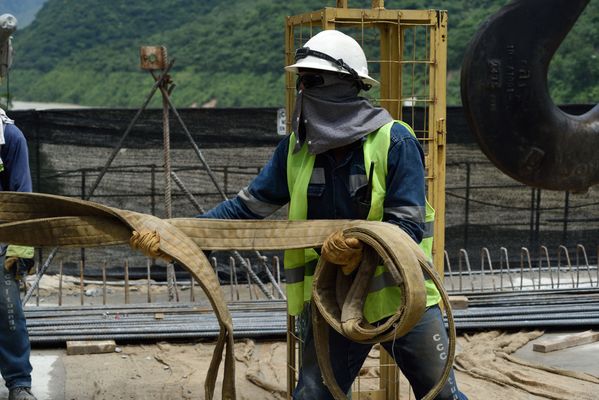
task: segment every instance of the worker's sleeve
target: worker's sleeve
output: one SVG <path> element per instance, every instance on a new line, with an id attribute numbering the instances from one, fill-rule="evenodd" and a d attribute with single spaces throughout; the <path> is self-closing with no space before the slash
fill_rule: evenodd
<path id="1" fill-rule="evenodd" d="M 2 173 L 2 189 L 6 191 L 28 192 L 32 192 L 32 185 L 29 165 L 29 161 L 27 143 L 23 134 L 19 128 L 13 124 L 6 124 L 4 127 L 5 144 L 2 146 L 1 155 L 4 165 L 4 170 Z"/>
<path id="2" fill-rule="evenodd" d="M 392 126 L 390 148 L 388 158 L 387 192 L 384 204 L 384 213 L 383 220 L 397 225 L 412 237 L 418 244 L 422 240 L 425 224 L 425 186 L 424 153 L 417 139 L 413 137 L 406 127 L 396 123 Z"/>
<path id="3" fill-rule="evenodd" d="M 235 198 L 223 202 L 207 212 L 197 216 L 203 218 L 230 219 L 262 219 L 272 214 L 289 202 L 289 193 L 287 183 L 286 168 L 289 137 L 285 137 L 279 144 L 270 160 L 248 186 L 242 189 Z"/>
<path id="4" fill-rule="evenodd" d="M 31 192 L 32 188 L 27 143 L 23 134 L 19 128 L 13 124 L 4 124 L 4 130 L 5 144 L 2 146 L 0 156 L 3 161 L 4 168 L 0 176 L 2 186 L 2 190 L 8 191 L 25 192 Z M 18 267 L 29 272 L 33 265 L 28 261 L 34 257 L 34 248 L 30 246 L 25 246 L 9 245 L 6 251 L 6 258 L 13 257 L 24 259 L 20 262 Z"/>

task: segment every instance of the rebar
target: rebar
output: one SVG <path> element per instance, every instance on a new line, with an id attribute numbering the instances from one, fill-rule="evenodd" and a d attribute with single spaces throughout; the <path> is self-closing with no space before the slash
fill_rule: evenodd
<path id="1" fill-rule="evenodd" d="M 448 276 L 452 289 L 457 274 L 459 279 L 459 289 L 451 294 L 468 296 L 468 310 L 453 310 L 457 329 L 464 330 L 474 329 L 567 327 L 593 325 L 599 325 L 599 288 L 592 272 L 597 266 L 591 266 L 583 246 L 577 246 L 576 266 L 571 265 L 566 247 L 558 248 L 557 264 L 552 265 L 548 250 L 540 245 L 538 263 L 534 268 L 527 248 L 520 248 L 520 270 L 510 269 L 507 248 L 500 248 L 499 270 L 493 270 L 491 252 L 487 249 L 481 250 L 481 270 L 472 270 L 466 250 L 460 250 L 459 271 L 452 271 L 446 254 Z M 63 305 L 62 267 L 59 283 L 59 306 L 24 307 L 32 343 L 57 343 L 61 341 L 108 338 L 125 341 L 144 340 L 163 340 L 169 338 L 215 338 L 219 328 L 209 302 L 200 298 L 196 303 L 193 293 L 193 281 L 188 281 L 192 288 L 189 303 L 151 303 L 152 285 L 148 259 L 147 266 L 148 303 L 130 304 L 129 287 L 143 284 L 129 281 L 127 261 L 125 265 L 124 281 L 109 283 L 125 289 L 125 304 L 106 305 L 106 263 L 103 264 L 102 281 L 84 281 L 82 263 L 76 283 L 80 297 L 86 283 L 102 284 L 103 290 L 103 305 Z M 249 271 L 245 269 L 250 300 L 240 301 L 236 259 L 229 257 L 230 300 L 228 307 L 232 314 L 236 337 L 282 336 L 287 334 L 286 300 L 273 300 L 275 291 L 268 290 L 269 298 L 257 301 L 259 292 L 252 280 Z M 274 284 L 280 282 L 278 258 L 273 258 L 277 276 L 270 272 L 269 279 Z M 521 284 L 516 285 L 513 278 L 519 275 Z M 499 291 L 495 283 L 497 271 L 499 275 Z M 506 274 L 511 284 L 503 285 Z M 551 284 L 542 282 L 548 274 Z M 533 284 L 523 284 L 530 277 Z M 486 276 L 490 275 L 492 283 L 487 282 Z M 563 273 L 570 276 L 564 282 Z M 553 274 L 557 273 L 557 286 Z M 480 279 L 481 285 L 474 283 Z"/>
<path id="2" fill-rule="evenodd" d="M 267 289 L 259 278 L 251 268 L 251 264 L 243 259 L 238 251 L 232 251 L 233 255 L 238 262 L 247 270 L 247 272 L 251 277 L 259 286 L 263 293 L 269 298 L 274 298 L 274 296 L 268 294 Z M 205 213 L 204 209 L 195 198 L 179 178 L 174 171 L 170 173 L 174 181 L 184 193 L 194 206 L 199 213 Z M 267 275 L 271 282 L 275 287 L 281 298 L 285 298 L 285 295 L 280 287 L 269 272 L 271 271 L 267 271 Z M 266 271 L 268 268 L 265 259 L 258 251 L 254 251 L 255 256 L 261 261 L 261 264 Z"/>
<path id="3" fill-rule="evenodd" d="M 174 58 L 166 67 L 160 77 L 156 80 L 149 93 L 131 121 L 103 167 L 87 195 L 85 199 L 89 200 L 92 196 L 112 163 L 121 149 L 125 140 L 131 131 L 138 119 L 146 108 L 156 91 L 163 83 L 174 63 Z M 43 265 L 38 272 L 34 281 L 22 300 L 23 305 L 27 303 L 39 285 L 40 280 L 47 270 L 58 251 L 60 247 L 54 247 L 51 251 Z"/>
<path id="4" fill-rule="evenodd" d="M 215 338 L 220 328 L 209 305 L 170 303 L 133 304 L 102 306 L 85 306 L 27 307 L 25 311 L 31 343 L 56 343 L 68 340 L 96 340 L 107 338 L 123 341 L 144 340 L 163 340 L 167 338 Z M 453 311 L 458 330 L 480 329 L 589 326 L 599 324 L 599 289 L 578 289 L 520 293 L 498 293 L 486 292 L 469 297 L 469 309 Z M 286 302 L 282 300 L 229 302 L 236 337 L 283 337 L 287 332 L 287 322 Z M 158 313 L 162 314 L 159 320 L 155 317 Z"/>

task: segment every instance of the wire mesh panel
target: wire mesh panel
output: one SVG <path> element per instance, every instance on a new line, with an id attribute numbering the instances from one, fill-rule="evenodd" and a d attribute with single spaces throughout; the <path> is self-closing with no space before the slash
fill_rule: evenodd
<path id="1" fill-rule="evenodd" d="M 286 36 L 286 64 L 293 64 L 294 50 L 300 47 L 314 35 L 322 30 L 335 28 L 353 37 L 361 44 L 369 61 L 369 75 L 380 81 L 381 85 L 363 93 L 373 104 L 382 106 L 389 110 L 393 117 L 404 121 L 411 125 L 422 144 L 426 155 L 428 199 L 436 210 L 434 260 L 439 269 L 442 265 L 444 197 L 445 173 L 445 109 L 446 13 L 438 11 L 396 10 L 375 9 L 369 10 L 333 8 L 326 8 L 319 11 L 301 15 L 288 17 Z M 294 106 L 296 90 L 294 73 L 287 73 L 286 86 L 287 127 L 290 132 L 292 110 Z"/>
<path id="2" fill-rule="evenodd" d="M 354 38 L 364 49 L 368 62 L 369 75 L 381 83 L 364 94 L 372 103 L 386 108 L 394 118 L 403 120 L 413 128 L 425 151 L 427 195 L 429 201 L 436 211 L 434 231 L 433 260 L 437 269 L 443 275 L 444 222 L 445 204 L 445 145 L 446 141 L 445 86 L 447 34 L 447 12 L 434 10 L 389 10 L 384 8 L 384 0 L 372 1 L 372 9 L 352 9 L 347 7 L 347 1 L 337 1 L 338 8 L 328 8 L 286 18 L 286 66 L 293 63 L 295 49 L 301 47 L 313 36 L 322 30 L 337 29 Z M 383 356 L 380 361 L 381 373 L 377 390 L 361 388 L 354 394 L 354 398 L 379 398 L 394 399 L 399 395 L 397 373 L 394 364 Z M 289 353 L 288 388 L 290 394 L 294 386 L 301 347 L 296 332 L 297 321 L 290 318 L 288 338 Z M 294 73 L 287 73 L 286 86 L 287 130 L 291 130 L 291 117 L 296 95 Z M 356 385 L 365 386 L 365 378 L 360 378 Z"/>

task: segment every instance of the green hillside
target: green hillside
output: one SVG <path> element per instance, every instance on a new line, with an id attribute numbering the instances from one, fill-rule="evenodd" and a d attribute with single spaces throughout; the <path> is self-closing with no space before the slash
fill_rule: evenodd
<path id="1" fill-rule="evenodd" d="M 17 32 L 14 43 L 17 52 L 10 78 L 10 89 L 14 99 L 30 101 L 66 102 L 94 106 L 119 107 L 139 107 L 153 82 L 149 75 L 139 69 L 139 47 L 143 45 L 165 45 L 176 61 L 172 76 L 177 85 L 173 99 L 178 106 L 185 107 L 217 98 L 219 107 L 283 106 L 284 17 L 335 5 L 335 1 L 311 0 L 274 1 L 270 0 L 166 0 L 151 3 L 146 0 L 110 1 L 84 0 L 48 0 L 31 25 Z M 597 60 L 599 44 L 599 0 L 592 0 L 553 61 L 550 71 L 551 87 L 555 101 L 559 103 L 595 102 L 599 97 L 599 68 Z M 386 8 L 414 9 L 419 8 L 447 9 L 449 13 L 448 70 L 448 104 L 459 104 L 459 70 L 465 46 L 482 21 L 508 0 L 386 0 Z M 370 7 L 370 0 L 349 0 L 351 7 Z M 157 106 L 159 100 L 157 95 L 153 106 Z"/>

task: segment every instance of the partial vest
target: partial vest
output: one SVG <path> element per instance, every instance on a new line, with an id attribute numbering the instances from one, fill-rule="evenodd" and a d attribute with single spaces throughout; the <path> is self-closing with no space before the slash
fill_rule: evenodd
<path id="1" fill-rule="evenodd" d="M 401 121 L 392 121 L 368 135 L 363 146 L 366 176 L 372 184 L 371 203 L 367 219 L 374 221 L 382 221 L 386 191 L 387 161 L 390 144 L 391 127 L 395 122 L 405 126 L 414 137 L 415 135 L 410 126 Z M 298 315 L 303 309 L 304 303 L 310 300 L 314 270 L 320 255 L 312 248 L 287 250 L 284 255 L 288 309 L 289 315 Z M 305 220 L 307 216 L 308 201 L 307 192 L 316 156 L 309 154 L 306 143 L 295 155 L 293 151 L 296 140 L 292 132 L 289 143 L 287 162 L 287 177 L 290 199 L 288 214 L 288 220 Z M 364 315 L 367 321 L 372 323 L 394 314 L 400 306 L 402 296 L 401 287 L 397 286 L 382 264 L 381 265 L 376 268 L 364 306 Z M 432 262 L 432 248 L 434 216 L 434 210 L 426 200 L 425 231 L 420 246 Z M 440 301 L 440 294 L 431 280 L 425 280 L 427 294 L 427 307 L 436 304 Z"/>
<path id="2" fill-rule="evenodd" d="M 32 259 L 34 256 L 34 247 L 27 246 L 13 245 L 9 245 L 6 252 L 6 257 L 14 257 L 28 259 Z"/>

